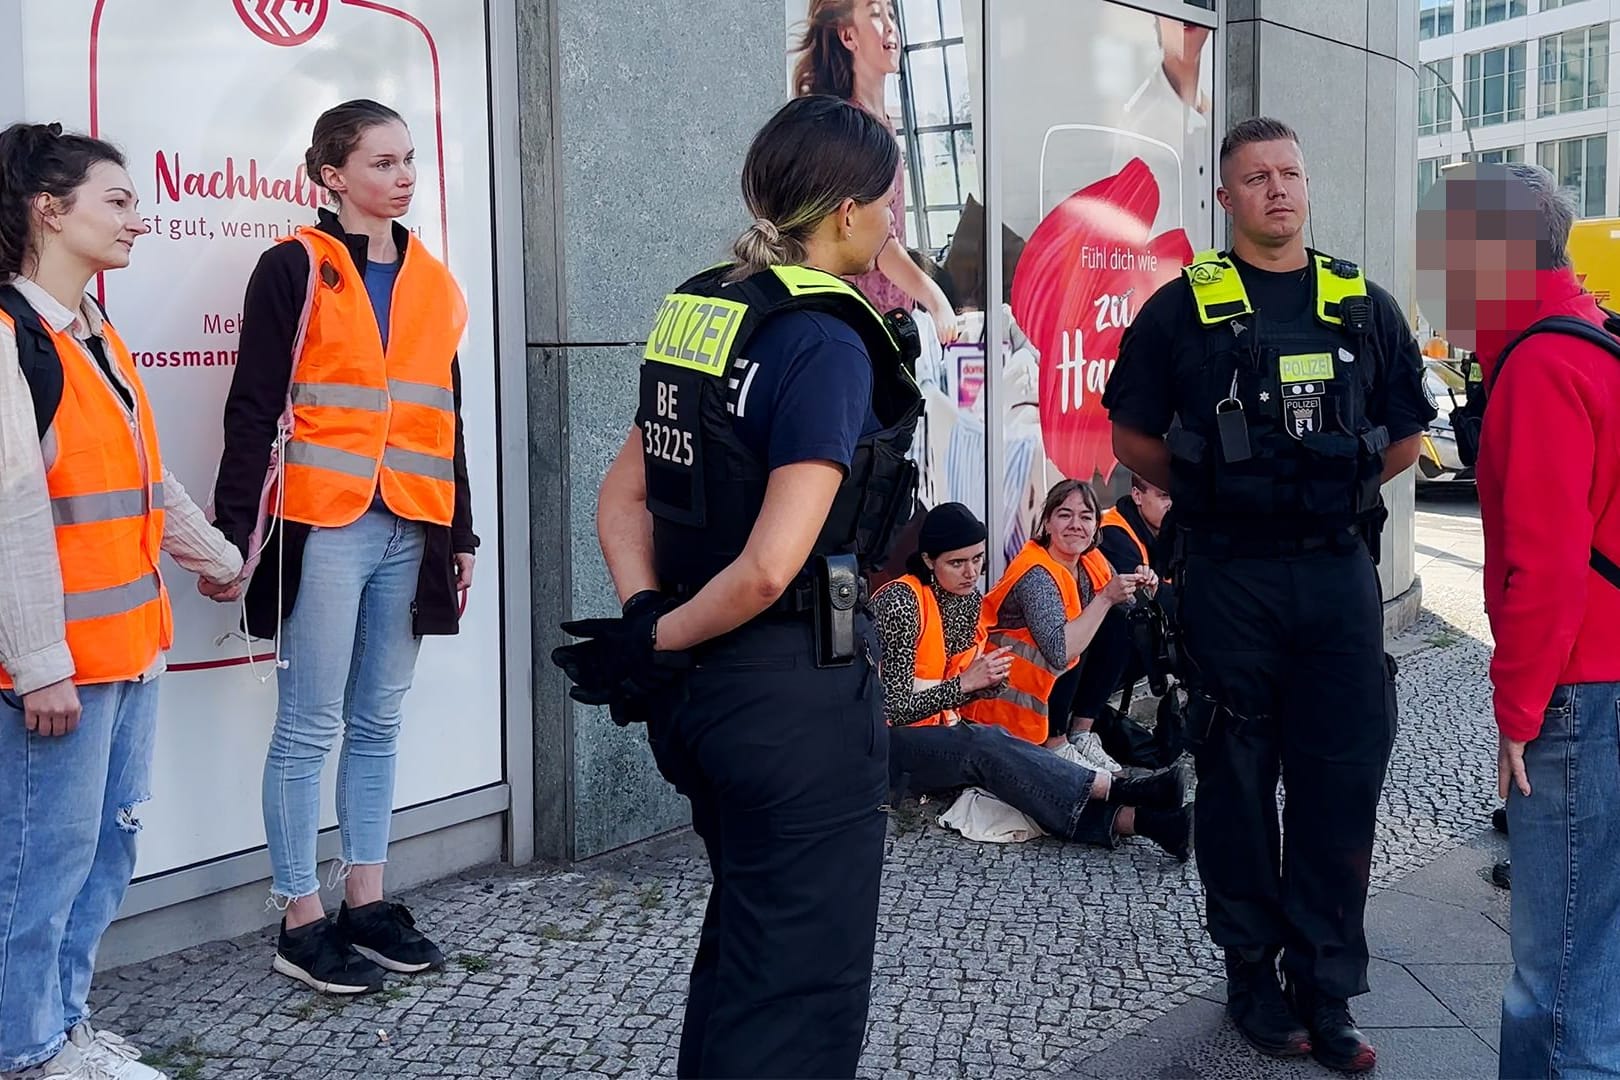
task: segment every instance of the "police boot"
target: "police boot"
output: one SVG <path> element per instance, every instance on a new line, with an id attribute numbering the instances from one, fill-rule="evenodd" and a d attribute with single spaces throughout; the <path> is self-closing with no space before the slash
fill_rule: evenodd
<path id="1" fill-rule="evenodd" d="M 1367 1038 L 1356 1026 L 1345 999 L 1328 997 L 1304 985 L 1290 982 L 1288 996 L 1297 1018 L 1309 1028 L 1312 1054 L 1323 1065 L 1336 1070 L 1353 1073 L 1370 1072 L 1376 1065 L 1376 1050 Z"/>
<path id="2" fill-rule="evenodd" d="M 1254 1048 L 1267 1055 L 1280 1058 L 1300 1057 L 1312 1051 L 1311 1035 L 1296 1018 L 1284 996 L 1275 964 L 1275 952 L 1263 951 L 1257 959 L 1245 959 L 1243 954 L 1250 950 L 1226 949 L 1227 988 L 1226 1012 L 1239 1032 Z"/>
<path id="3" fill-rule="evenodd" d="M 1177 764 L 1136 777 L 1124 776 L 1113 776 L 1107 802 L 1116 805 L 1163 809 L 1177 809 L 1185 802 L 1186 786 L 1184 769 Z"/>
<path id="4" fill-rule="evenodd" d="M 1183 864 L 1192 856 L 1193 807 L 1188 805 L 1171 809 L 1137 808 L 1135 815 L 1135 833 L 1152 841 Z"/>

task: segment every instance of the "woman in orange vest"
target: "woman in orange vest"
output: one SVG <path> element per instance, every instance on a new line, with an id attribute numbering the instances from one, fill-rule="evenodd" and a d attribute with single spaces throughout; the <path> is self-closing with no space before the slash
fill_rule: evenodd
<path id="1" fill-rule="evenodd" d="M 1036 525 L 1035 533 L 985 600 L 982 618 L 991 646 L 1010 648 L 1014 658 L 1006 690 L 993 699 L 971 702 L 962 709 L 964 715 L 978 722 L 1000 724 L 1021 738 L 1056 749 L 1065 742 L 1069 703 L 1053 698 L 1058 678 L 1076 665 L 1112 609 L 1129 601 L 1139 585 L 1151 588 L 1157 581 L 1151 573 L 1115 575 L 1095 544 L 1100 509 L 1091 486 L 1076 480 L 1062 480 L 1049 491 Z"/>
<path id="2" fill-rule="evenodd" d="M 1061 838 L 1111 846 L 1115 837 L 1142 833 L 1182 860 L 1187 857 L 1183 783 L 1179 771 L 1165 770 L 1139 779 L 1118 778 L 1085 767 L 1010 735 L 1004 727 L 964 722 L 958 710 L 972 699 L 996 693 L 1010 669 L 1011 650 L 986 648 L 978 588 L 985 556 L 986 527 L 961 503 L 945 503 L 930 510 L 921 524 L 919 550 L 907 560 L 908 573 L 875 592 L 873 604 L 882 646 L 881 673 L 889 735 L 890 787 L 895 801 L 912 794 L 936 794 L 970 786 L 981 787 Z"/>
<path id="3" fill-rule="evenodd" d="M 172 637 L 171 609 L 159 566 L 160 551 L 219 586 L 237 578 L 242 560 L 162 464 L 154 415 L 129 350 L 86 289 L 94 275 L 128 266 L 135 240 L 150 231 L 137 212 L 135 189 L 120 152 L 103 141 L 63 132 L 59 125 L 13 124 L 0 134 L 0 823 L 0 1075 L 154 1080 L 163 1074 L 134 1060 L 140 1054 L 115 1034 L 91 1029 L 87 1002 L 98 943 L 124 898 L 136 862 L 137 806 L 149 797 L 159 678 Z"/>
<path id="4" fill-rule="evenodd" d="M 246 629 L 255 637 L 279 637 L 278 710 L 263 777 L 262 800 L 272 871 L 272 900 L 285 911 L 273 969 L 323 992 L 354 994 L 380 987 L 384 970 L 411 973 L 439 966 L 444 958 L 403 905 L 383 900 L 402 701 L 412 682 L 421 635 L 458 632 L 457 593 L 470 587 L 478 538 L 474 535 L 463 441 L 457 351 L 468 317 L 462 293 L 444 265 L 399 222 L 412 202 L 416 173 L 412 138 L 397 112 L 373 101 L 356 100 L 331 108 L 317 120 L 305 168 L 336 205 L 265 252 L 247 285 L 238 361 L 225 411 L 225 437 L 215 501 L 218 522 L 252 562 L 263 553 L 246 596 Z M 317 891 L 316 854 L 322 767 L 341 731 L 337 802 L 345 899 L 330 922 Z"/>

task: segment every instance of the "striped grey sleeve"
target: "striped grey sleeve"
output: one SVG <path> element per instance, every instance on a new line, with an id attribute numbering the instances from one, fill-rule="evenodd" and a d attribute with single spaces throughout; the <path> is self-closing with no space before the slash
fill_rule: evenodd
<path id="1" fill-rule="evenodd" d="M 1004 624 L 1028 629 L 1049 666 L 1057 670 L 1065 668 L 1068 661 L 1065 628 L 1068 621 L 1060 591 L 1050 572 L 1043 567 L 1035 566 L 1014 585 L 1002 607 L 1002 620 Z"/>

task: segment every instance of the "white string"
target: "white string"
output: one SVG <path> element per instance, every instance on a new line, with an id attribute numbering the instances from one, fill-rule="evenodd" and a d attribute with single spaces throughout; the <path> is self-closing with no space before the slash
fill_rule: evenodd
<path id="1" fill-rule="evenodd" d="M 269 546 L 273 535 L 277 541 L 277 589 L 273 664 L 269 670 L 260 674 L 254 654 L 251 635 L 231 630 L 215 639 L 215 644 L 218 648 L 233 637 L 244 642 L 244 657 L 251 675 L 262 685 L 267 684 L 277 670 L 284 669 L 289 665 L 281 656 L 281 635 L 284 589 L 284 531 L 281 527 L 284 513 L 285 491 L 285 450 L 290 433 L 284 424 L 278 424 L 276 440 L 274 444 L 276 504 L 267 532 L 257 549 L 249 553 L 247 561 L 255 564 Z M 245 583 L 238 603 L 243 627 L 247 622 L 246 596 L 247 590 Z"/>

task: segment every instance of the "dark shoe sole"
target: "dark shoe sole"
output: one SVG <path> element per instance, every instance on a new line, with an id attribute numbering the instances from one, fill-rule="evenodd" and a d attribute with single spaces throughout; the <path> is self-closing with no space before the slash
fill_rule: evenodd
<path id="1" fill-rule="evenodd" d="M 1347 1060 L 1333 1060 L 1321 1053 L 1312 1052 L 1315 1059 L 1325 1067 L 1341 1072 L 1355 1074 L 1368 1072 L 1374 1069 L 1377 1063 L 1377 1056 L 1375 1048 L 1368 1046 Z"/>
<path id="2" fill-rule="evenodd" d="M 376 986 L 357 983 L 346 983 L 338 981 L 323 981 L 284 957 L 278 951 L 273 960 L 273 970 L 289 977 L 321 993 L 351 996 L 372 992 L 380 988 L 380 984 Z"/>
<path id="3" fill-rule="evenodd" d="M 411 964 L 394 960 L 370 948 L 352 943 L 350 947 L 357 953 L 388 971 L 401 974 L 415 974 L 442 966 L 443 960 Z"/>
<path id="4" fill-rule="evenodd" d="M 1262 1054 L 1273 1058 L 1286 1060 L 1304 1057 L 1312 1054 L 1312 1046 L 1308 1039 L 1297 1040 L 1287 1044 L 1269 1044 L 1257 1039 L 1241 1025 L 1233 1021 L 1233 1026 L 1251 1047 Z"/>

